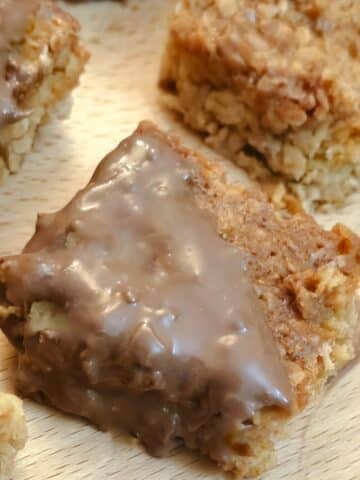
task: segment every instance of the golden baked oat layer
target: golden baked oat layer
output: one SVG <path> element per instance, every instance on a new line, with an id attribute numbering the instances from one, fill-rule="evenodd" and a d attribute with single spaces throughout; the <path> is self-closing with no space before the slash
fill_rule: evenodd
<path id="1" fill-rule="evenodd" d="M 179 0 L 171 20 L 169 37 L 160 74 L 160 84 L 168 103 L 182 114 L 186 123 L 204 134 L 210 144 L 259 177 L 266 177 L 270 171 L 277 174 L 309 205 L 321 207 L 327 204 L 340 204 L 352 192 L 359 188 L 360 166 L 360 91 L 358 81 L 360 74 L 360 3 L 350 0 L 258 0 Z"/>
<path id="2" fill-rule="evenodd" d="M 246 477 L 259 474 L 274 463 L 274 443 L 290 416 L 302 410 L 334 375 L 355 356 L 359 315 L 356 293 L 359 284 L 360 242 L 358 237 L 341 225 L 325 232 L 309 215 L 277 209 L 261 193 L 228 183 L 221 168 L 181 146 L 177 140 L 163 134 L 152 124 L 144 123 L 100 164 L 88 186 L 57 214 L 40 216 L 35 234 L 22 254 L 2 259 L 0 270 L 2 289 L 1 327 L 19 352 L 18 388 L 25 395 L 51 404 L 63 410 L 86 417 L 105 428 L 123 427 L 138 437 L 152 453 L 160 455 L 178 439 L 216 460 L 222 468 Z M 264 349 L 242 353 L 233 347 L 242 336 L 257 330 L 265 332 Z M 231 320 L 233 308 L 222 309 L 223 302 L 235 302 L 238 295 L 253 313 L 253 322 L 240 315 L 240 331 Z M 224 262 L 223 267 L 236 277 L 223 292 L 227 280 L 216 266 L 217 254 L 210 246 L 219 242 L 225 258 L 233 254 L 235 263 Z M 222 360 L 220 374 L 214 367 L 222 356 L 212 345 L 220 345 L 232 355 L 243 354 L 243 365 Z M 252 405 L 252 414 L 227 415 L 237 403 L 224 401 L 239 398 L 244 400 L 242 407 Z M 248 388 L 240 388 L 237 395 L 224 395 L 239 371 Z M 286 408 L 284 378 L 279 380 L 279 360 L 291 392 L 291 411 Z M 243 282 L 250 282 L 264 313 L 263 321 L 252 293 L 244 296 Z M 182 329 L 194 311 L 198 317 L 191 320 L 185 338 Z M 209 302 L 198 310 L 194 307 L 204 294 Z M 154 311 L 153 296 L 165 307 Z M 269 343 L 274 342 L 278 353 L 269 355 Z M 174 300 L 176 304 L 176 315 L 166 311 Z M 196 230 L 188 228 L 194 215 Z M 214 268 L 217 272 L 214 278 L 206 277 Z M 254 384 L 257 402 L 251 402 Z M 206 350 L 197 349 L 205 338 Z M 212 343 L 214 330 L 221 336 Z M 181 200 L 171 213 L 178 194 Z M 266 351 L 269 362 L 261 363 Z M 226 431 L 221 421 L 227 417 Z M 217 410 L 219 400 L 224 409 Z"/>
<path id="3" fill-rule="evenodd" d="M 89 55 L 78 40 L 79 26 L 76 20 L 59 8 L 53 0 L 2 0 L 0 4 L 0 179 L 7 175 L 18 171 L 24 158 L 31 150 L 35 134 L 39 126 L 43 122 L 53 106 L 72 90 L 77 83 Z"/>

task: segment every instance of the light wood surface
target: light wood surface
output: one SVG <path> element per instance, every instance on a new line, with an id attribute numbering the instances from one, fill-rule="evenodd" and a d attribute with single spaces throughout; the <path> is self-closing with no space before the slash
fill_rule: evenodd
<path id="1" fill-rule="evenodd" d="M 59 118 L 69 105 L 64 104 L 41 132 L 35 144 L 34 153 L 30 155 L 20 174 L 10 179 L 0 191 L 0 255 L 18 252 L 32 233 L 37 212 L 52 211 L 62 206 L 85 183 L 101 158 L 137 125 L 139 120 L 146 118 L 154 120 L 161 126 L 182 132 L 175 119 L 159 105 L 156 90 L 156 75 L 166 32 L 166 19 L 173 3 L 168 0 L 132 0 L 124 4 L 106 1 L 67 6 L 83 24 L 83 37 L 93 55 L 80 86 L 73 95 L 72 113 L 66 120 Z M 99 432 L 83 421 L 65 416 L 45 407 L 24 401 L 29 428 L 29 442 L 17 460 L 14 480 L 78 480 L 82 479 L 171 480 L 220 479 L 225 477 L 216 468 L 196 455 L 180 451 L 169 458 L 160 460 L 149 457 L 139 446 L 125 438 Z M 262 480 L 360 480 L 360 366 L 359 364 L 338 380 L 313 409 L 294 421 L 290 438 L 279 445 L 279 466 L 264 476 Z M 0 339 L 0 381 L 2 390 L 12 390 L 15 361 L 14 352 L 1 334 Z M 359 199 L 355 198 L 352 204 L 335 214 L 319 217 L 320 221 L 329 226 L 339 220 L 360 232 Z M 203 148 L 197 139 L 184 131 L 185 143 Z M 235 169 L 229 166 L 230 171 L 236 176 Z"/>

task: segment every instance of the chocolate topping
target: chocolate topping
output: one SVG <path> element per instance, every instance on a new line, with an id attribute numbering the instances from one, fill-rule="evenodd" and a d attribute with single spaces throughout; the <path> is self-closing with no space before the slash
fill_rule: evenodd
<path id="1" fill-rule="evenodd" d="M 122 427 L 138 436 L 153 454 L 163 455 L 179 437 L 191 446 L 196 446 L 220 461 L 230 453 L 229 439 L 257 410 L 270 406 L 287 408 L 290 403 L 290 386 L 272 335 L 265 322 L 264 314 L 246 273 L 241 252 L 218 236 L 216 217 L 199 205 L 193 190 L 199 183 L 196 162 L 177 151 L 152 127 L 143 127 L 125 141 L 100 164 L 89 184 L 64 209 L 53 215 L 40 216 L 35 234 L 21 255 L 7 258 L 3 264 L 9 301 L 28 310 L 33 302 L 42 301 L 52 302 L 67 317 L 60 328 L 43 328 L 41 332 L 34 332 L 27 321 L 24 343 L 25 355 L 32 363 L 30 375 L 36 375 L 36 380 L 27 379 L 29 393 L 35 384 L 52 403 L 63 409 L 89 417 L 105 428 Z"/>
<path id="2" fill-rule="evenodd" d="M 29 17 L 35 10 L 39 3 L 39 0 L 0 0 L 0 128 L 6 124 L 24 116 L 25 112 L 21 111 L 14 96 L 14 92 L 17 86 L 17 76 L 15 72 L 18 60 L 14 51 L 14 45 L 18 44 L 22 39 L 25 33 Z"/>

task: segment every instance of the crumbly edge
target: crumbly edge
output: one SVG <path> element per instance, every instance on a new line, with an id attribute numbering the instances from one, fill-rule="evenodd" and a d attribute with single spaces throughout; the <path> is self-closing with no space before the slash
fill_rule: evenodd
<path id="1" fill-rule="evenodd" d="M 15 457 L 18 451 L 24 447 L 27 437 L 27 430 L 22 405 L 22 401 L 17 397 L 10 394 L 0 393 L 0 479 L 5 480 L 11 478 L 13 467 Z"/>
<path id="2" fill-rule="evenodd" d="M 76 86 L 89 55 L 79 42 L 78 33 L 78 24 L 71 16 L 61 11 L 58 7 L 53 6 L 54 12 L 45 22 L 40 13 L 32 19 L 25 37 L 20 47 L 24 64 L 31 63 L 32 75 L 30 84 L 23 85 L 25 90 L 21 93 L 21 108 L 32 111 L 29 116 L 6 126 L 0 130 L 0 181 L 10 173 L 17 173 L 25 157 L 31 150 L 36 133 L 39 127 L 46 119 L 52 108 L 57 103 Z"/>
<path id="3" fill-rule="evenodd" d="M 301 310 L 305 328 L 307 323 L 314 322 L 313 313 L 314 303 L 321 299 L 325 314 L 315 320 L 314 330 L 309 328 L 309 346 L 312 340 L 310 335 L 315 335 L 318 340 L 318 345 L 315 358 L 307 363 L 307 359 L 298 358 L 293 350 L 296 346 L 296 340 L 290 343 L 287 338 L 292 335 L 292 319 L 288 319 L 283 325 L 269 324 L 278 343 L 279 349 L 287 369 L 294 393 L 294 407 L 292 413 L 274 408 L 267 408 L 257 413 L 250 423 L 235 425 L 233 435 L 228 439 L 234 450 L 234 456 L 221 467 L 243 477 L 255 476 L 267 469 L 275 463 L 274 445 L 286 426 L 288 419 L 309 404 L 316 395 L 324 386 L 329 378 L 335 375 L 355 354 L 353 338 L 359 324 L 358 313 L 355 306 L 355 292 L 359 278 L 359 272 L 350 271 L 348 275 L 344 274 L 334 261 L 313 270 L 295 273 L 289 277 L 287 286 Z M 223 171 L 183 148 L 174 140 L 157 133 L 182 155 L 191 156 L 199 166 L 200 175 L 195 187 L 200 206 L 217 211 L 219 204 L 228 204 L 228 197 L 235 199 L 235 204 L 244 201 L 268 204 L 263 196 L 257 192 L 246 192 L 239 186 L 232 186 L 225 183 Z M 4 331 L 20 351 L 20 375 L 23 383 L 27 369 L 31 369 L 31 359 L 21 352 L 22 336 L 25 321 L 32 322 L 33 331 L 43 330 L 48 326 L 50 331 L 61 329 L 67 323 L 63 313 L 47 302 L 38 302 L 32 305 L 29 311 L 23 312 L 3 301 L 3 307 L 0 311 L 1 325 Z M 219 227 L 220 234 L 237 244 L 236 235 L 231 229 L 236 230 L 236 210 L 230 213 L 230 229 L 225 220 Z M 339 256 L 348 254 L 351 247 L 351 234 L 339 226 L 336 232 L 340 247 Z M 0 264 L 0 282 L 6 286 L 6 272 L 2 270 Z M 149 125 L 142 125 L 139 130 L 147 133 Z M 69 237 L 68 242 L 69 249 L 76 239 Z M 276 214 L 286 217 L 286 213 L 280 210 Z M 266 304 L 267 299 L 262 299 L 267 310 L 272 308 Z M 37 388 L 33 381 L 31 388 Z"/>
<path id="4" fill-rule="evenodd" d="M 204 135 L 207 143 L 245 169 L 249 174 L 263 183 L 276 181 L 285 183 L 304 203 L 304 207 L 326 208 L 330 205 L 340 205 L 360 186 L 360 131 L 343 120 L 339 120 L 330 112 L 319 121 L 310 120 L 300 127 L 286 129 L 285 133 L 274 134 L 269 130 L 265 129 L 256 111 L 248 106 L 242 92 L 231 88 L 221 77 L 226 74 L 222 65 L 209 65 L 209 57 L 198 52 L 194 54 L 178 43 L 174 34 L 170 36 L 163 59 L 159 82 L 164 103 L 181 114 L 186 124 Z M 282 113 L 285 124 L 295 116 L 290 107 L 286 109 L 286 99 L 283 99 Z"/>

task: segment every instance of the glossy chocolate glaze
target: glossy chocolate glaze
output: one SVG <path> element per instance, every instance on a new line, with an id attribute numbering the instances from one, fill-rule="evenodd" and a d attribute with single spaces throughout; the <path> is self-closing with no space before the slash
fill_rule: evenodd
<path id="1" fill-rule="evenodd" d="M 12 122 L 24 116 L 24 112 L 20 110 L 14 95 L 18 81 L 16 73 L 18 59 L 14 52 L 14 45 L 22 40 L 25 33 L 29 17 L 35 10 L 39 4 L 39 0 L 0 0 L 0 128 L 8 123 Z"/>
<path id="2" fill-rule="evenodd" d="M 231 435 L 258 410 L 267 406 L 288 408 L 290 401 L 290 389 L 287 376 L 270 331 L 266 326 L 264 314 L 246 273 L 241 252 L 218 236 L 216 218 L 198 205 L 194 190 L 198 174 L 195 162 L 178 152 L 151 126 L 143 125 L 135 134 L 125 141 L 100 164 L 88 186 L 77 194 L 64 209 L 53 215 L 40 216 L 35 234 L 21 255 L 8 258 L 4 261 L 8 301 L 27 309 L 34 301 L 45 300 L 58 305 L 67 316 L 69 323 L 64 327 L 35 334 L 27 323 L 23 345 L 26 353 L 21 356 L 20 386 L 27 395 L 42 391 L 48 401 L 60 408 L 88 417 L 104 428 L 122 427 L 139 437 L 153 455 L 163 455 L 181 438 L 189 446 L 198 448 L 222 463 L 231 455 Z"/>

